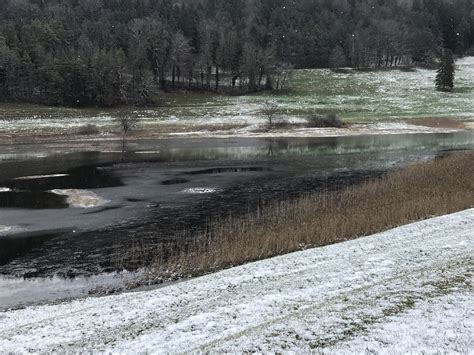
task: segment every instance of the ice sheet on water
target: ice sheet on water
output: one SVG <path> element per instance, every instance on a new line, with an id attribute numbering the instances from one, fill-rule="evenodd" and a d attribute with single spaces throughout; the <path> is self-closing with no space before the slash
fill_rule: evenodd
<path id="1" fill-rule="evenodd" d="M 52 174 L 48 175 L 40 175 L 28 176 L 18 177 L 13 180 L 28 180 L 45 179 L 49 178 L 66 177 L 70 175 L 68 174 Z"/>
<path id="2" fill-rule="evenodd" d="M 102 206 L 108 202 L 100 197 L 92 191 L 85 190 L 71 189 L 55 189 L 50 192 L 67 197 L 67 201 L 70 207 L 77 208 L 92 208 Z"/>

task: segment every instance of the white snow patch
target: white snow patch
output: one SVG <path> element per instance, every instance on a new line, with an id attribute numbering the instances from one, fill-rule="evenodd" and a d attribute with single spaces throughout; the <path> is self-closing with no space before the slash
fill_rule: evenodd
<path id="1" fill-rule="evenodd" d="M 192 194 L 208 194 L 220 192 L 222 191 L 221 189 L 210 187 L 200 187 L 196 188 L 189 188 L 181 191 L 181 193 Z"/>
<path id="2" fill-rule="evenodd" d="M 58 195 L 67 196 L 67 201 L 70 207 L 81 208 L 92 208 L 102 206 L 108 202 L 100 197 L 92 191 L 73 189 L 56 189 L 50 191 Z"/>
<path id="3" fill-rule="evenodd" d="M 0 233 L 3 233 L 8 232 L 12 230 L 12 228 L 13 227 L 9 226 L 0 225 Z"/>
<path id="4" fill-rule="evenodd" d="M 151 353 L 291 352 L 364 353 L 368 350 L 381 353 L 426 351 L 439 353 L 470 352 L 474 347 L 472 280 L 472 256 L 474 252 L 474 208 L 459 213 L 423 221 L 371 236 L 334 245 L 295 253 L 249 264 L 154 290 L 99 298 L 90 298 L 57 305 L 30 307 L 26 309 L 0 313 L 0 353 L 49 353 L 62 352 Z"/>
<path id="5" fill-rule="evenodd" d="M 456 65 L 467 66 L 474 66 L 474 57 L 472 56 L 468 57 L 466 57 L 459 59 L 456 61 Z"/>

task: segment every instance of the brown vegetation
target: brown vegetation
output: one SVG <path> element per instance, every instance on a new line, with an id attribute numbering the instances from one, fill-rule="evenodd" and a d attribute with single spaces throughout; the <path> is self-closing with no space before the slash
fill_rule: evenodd
<path id="1" fill-rule="evenodd" d="M 347 126 L 336 114 L 332 113 L 326 115 L 322 115 L 314 114 L 307 118 L 307 127 L 314 128 L 343 128 Z"/>
<path id="2" fill-rule="evenodd" d="M 76 130 L 76 134 L 81 135 L 96 135 L 100 133 L 100 132 L 97 126 L 93 124 L 86 124 L 81 126 Z"/>
<path id="3" fill-rule="evenodd" d="M 321 246 L 369 235 L 412 222 L 438 215 L 448 214 L 474 206 L 474 152 L 451 156 L 426 163 L 419 163 L 398 171 L 390 173 L 381 179 L 346 188 L 340 191 L 309 195 L 295 200 L 277 203 L 266 209 L 242 218 L 225 220 L 210 226 L 207 231 L 182 247 L 174 245 L 172 249 L 161 249 L 154 257 L 153 273 L 165 278 L 173 275 L 194 276 L 245 263 L 308 248 Z"/>

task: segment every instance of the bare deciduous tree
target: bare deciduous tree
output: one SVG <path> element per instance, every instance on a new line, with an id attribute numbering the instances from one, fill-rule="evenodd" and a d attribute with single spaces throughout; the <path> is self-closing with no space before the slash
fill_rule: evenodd
<path id="1" fill-rule="evenodd" d="M 117 122 L 120 128 L 122 135 L 122 159 L 125 152 L 125 148 L 127 135 L 134 129 L 138 126 L 139 120 L 137 117 L 122 116 L 118 118 L 117 117 Z"/>
<path id="2" fill-rule="evenodd" d="M 275 102 L 271 101 L 266 101 L 263 108 L 261 112 L 264 116 L 267 123 L 267 126 L 270 131 L 274 126 L 275 120 L 275 116 L 277 112 L 278 106 Z"/>

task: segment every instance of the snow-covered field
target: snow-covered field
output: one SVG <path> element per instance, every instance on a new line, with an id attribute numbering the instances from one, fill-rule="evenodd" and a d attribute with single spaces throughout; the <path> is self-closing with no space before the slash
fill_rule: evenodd
<path id="1" fill-rule="evenodd" d="M 474 305 L 472 289 L 474 242 L 474 208 L 460 213 L 415 223 L 386 232 L 336 245 L 296 253 L 250 264 L 154 290 L 100 298 L 91 298 L 58 305 L 42 306 L 0 313 L 0 353 L 19 352 L 155 352 L 188 352 L 285 351 L 337 353 L 350 352 L 456 352 L 469 353 L 474 351 Z"/>

